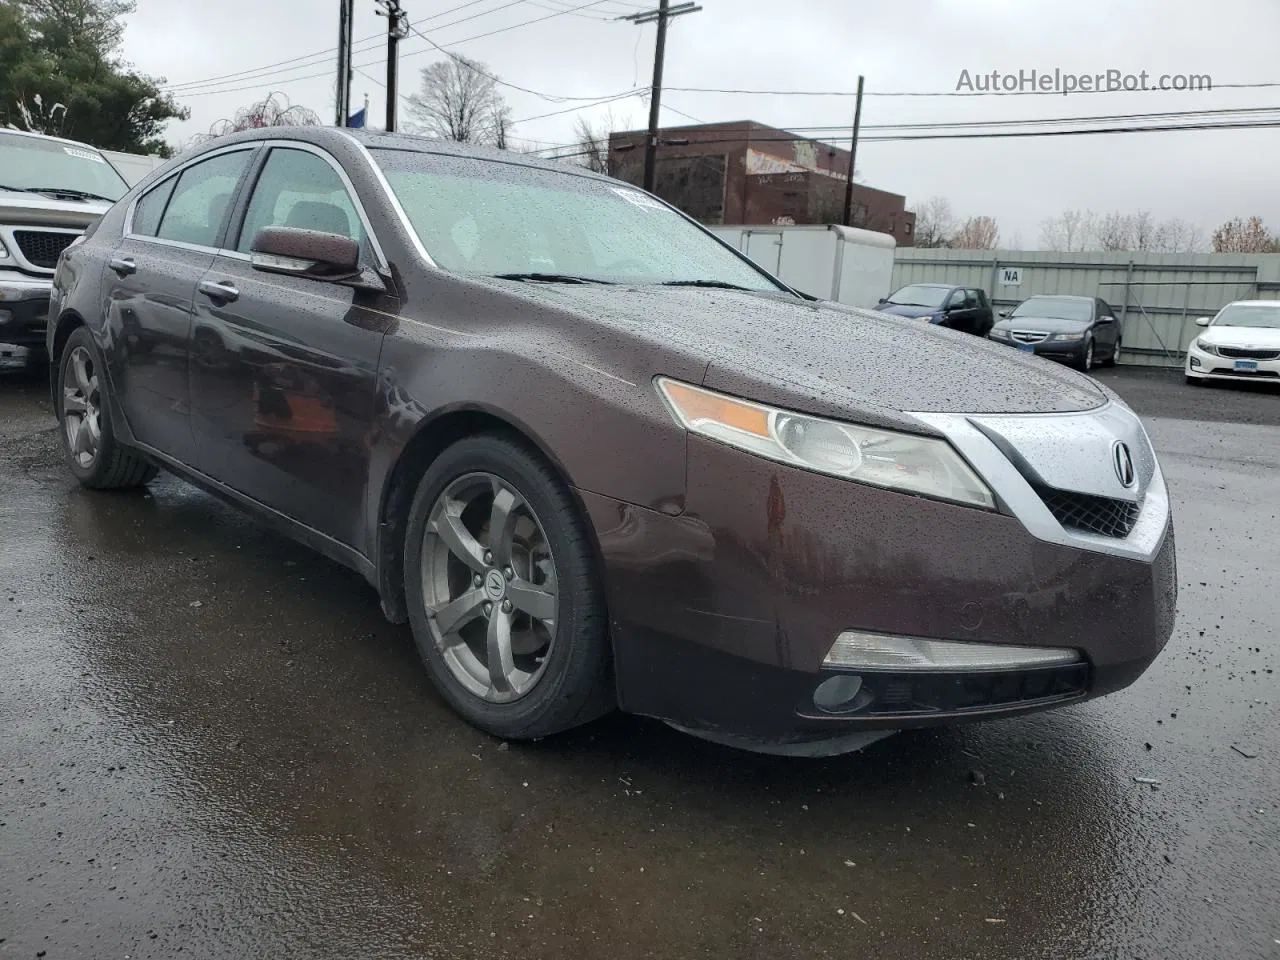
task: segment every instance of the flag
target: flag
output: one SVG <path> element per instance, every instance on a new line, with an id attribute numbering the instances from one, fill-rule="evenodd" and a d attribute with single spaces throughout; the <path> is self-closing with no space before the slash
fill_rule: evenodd
<path id="1" fill-rule="evenodd" d="M 352 128 L 364 128 L 366 125 L 367 108 L 363 108 L 348 118 L 347 127 Z"/>

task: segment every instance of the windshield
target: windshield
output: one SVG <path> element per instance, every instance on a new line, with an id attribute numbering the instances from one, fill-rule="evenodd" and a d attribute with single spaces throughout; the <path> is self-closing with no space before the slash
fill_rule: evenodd
<path id="1" fill-rule="evenodd" d="M 579 279 L 629 283 L 700 283 L 739 287 L 755 291 L 777 292 L 782 288 L 672 210 L 646 194 L 619 183 L 502 162 L 378 148 L 373 152 L 428 254 L 440 267 L 457 272 L 495 276 L 537 275 L 552 282 Z"/>
<path id="2" fill-rule="evenodd" d="M 90 194 L 114 202 L 127 192 L 128 185 L 100 153 L 89 146 L 0 132 L 0 184 L 3 188 L 65 190 Z"/>
<path id="3" fill-rule="evenodd" d="M 1221 327 L 1244 327 L 1280 329 L 1280 301 L 1275 304 L 1255 304 L 1251 303 L 1231 304 L 1224 308 L 1212 322 L 1212 326 Z"/>
<path id="4" fill-rule="evenodd" d="M 904 287 L 891 295 L 887 302 L 898 305 L 929 307 L 940 307 L 951 288 L 927 284 L 917 284 Z"/>
<path id="5" fill-rule="evenodd" d="M 1011 317 L 1027 317 L 1052 318 L 1086 322 L 1092 320 L 1092 304 L 1091 300 L 1060 297 L 1035 297 L 1025 301 L 1012 312 Z"/>

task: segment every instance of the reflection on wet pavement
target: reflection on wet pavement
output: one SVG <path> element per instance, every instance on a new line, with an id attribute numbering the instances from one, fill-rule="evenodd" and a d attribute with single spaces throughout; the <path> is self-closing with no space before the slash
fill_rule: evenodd
<path id="1" fill-rule="evenodd" d="M 956 730 L 900 734 L 851 757 L 814 762 L 762 758 L 704 744 L 646 720 L 618 717 L 533 746 L 504 745 L 467 728 L 430 689 L 406 628 L 388 626 L 362 579 L 267 532 L 194 489 L 163 475 L 146 494 L 104 495 L 80 491 L 60 463 L 44 384 L 27 374 L 0 373 L 0 957 L 101 957 L 556 957 L 1266 957 L 1280 949 L 1280 804 L 1275 573 L 1280 428 L 1154 420 L 1150 426 L 1176 501 L 1182 614 L 1170 645 L 1148 674 L 1123 694 L 1057 712 Z"/>

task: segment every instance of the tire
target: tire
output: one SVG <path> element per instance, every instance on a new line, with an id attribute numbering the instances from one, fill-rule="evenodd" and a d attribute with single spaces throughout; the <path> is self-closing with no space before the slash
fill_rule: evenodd
<path id="1" fill-rule="evenodd" d="M 442 452 L 422 477 L 410 510 L 404 549 L 405 591 L 414 639 L 436 689 L 463 718 L 479 729 L 504 739 L 527 740 L 554 734 L 588 722 L 616 708 L 611 675 L 606 604 L 585 524 L 567 488 L 538 455 L 516 440 L 496 433 L 462 439 Z M 512 535 L 489 534 L 495 522 Z M 512 669 L 491 669 L 493 661 Z M 494 509 L 499 501 L 511 509 Z M 516 520 L 501 524 L 502 515 Z"/>
<path id="2" fill-rule="evenodd" d="M 1085 348 L 1085 354 L 1080 360 L 1076 362 L 1076 367 L 1083 372 L 1087 373 L 1091 372 L 1094 366 L 1095 358 L 1095 342 L 1091 337 L 1086 341 Z"/>
<path id="3" fill-rule="evenodd" d="M 59 359 L 55 404 L 64 454 L 72 472 L 84 487 L 101 490 L 136 488 L 149 482 L 156 474 L 156 468 L 137 453 L 121 445 L 115 438 L 110 418 L 109 386 L 99 351 L 88 328 L 80 327 L 72 332 Z"/>
<path id="4" fill-rule="evenodd" d="M 1117 365 L 1122 345 L 1121 341 L 1117 340 L 1110 354 L 1104 364 L 1106 367 L 1113 367 Z"/>

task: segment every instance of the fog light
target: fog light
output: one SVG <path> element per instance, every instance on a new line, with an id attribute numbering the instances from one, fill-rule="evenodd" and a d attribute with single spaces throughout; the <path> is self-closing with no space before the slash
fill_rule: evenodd
<path id="1" fill-rule="evenodd" d="M 1190 366 L 1197 369 L 1201 367 L 1201 361 L 1196 356 L 1191 356 L 1189 359 Z"/>
<path id="2" fill-rule="evenodd" d="M 848 711 L 857 708 L 861 703 L 854 704 L 862 690 L 862 678 L 855 675 L 843 675 L 828 678 L 815 689 L 813 700 L 815 706 L 824 711 L 832 713 Z"/>
<path id="3" fill-rule="evenodd" d="M 12 313 L 7 310 L 0 310 L 0 326 L 8 324 L 12 318 Z"/>
<path id="4" fill-rule="evenodd" d="M 852 631 L 840 634 L 824 661 L 824 666 L 887 671 L 898 673 L 914 672 L 931 673 L 965 673 L 981 671 L 1003 671 L 1068 665 L 1082 661 L 1080 653 L 1074 649 L 1029 647 L 938 640 Z"/>

